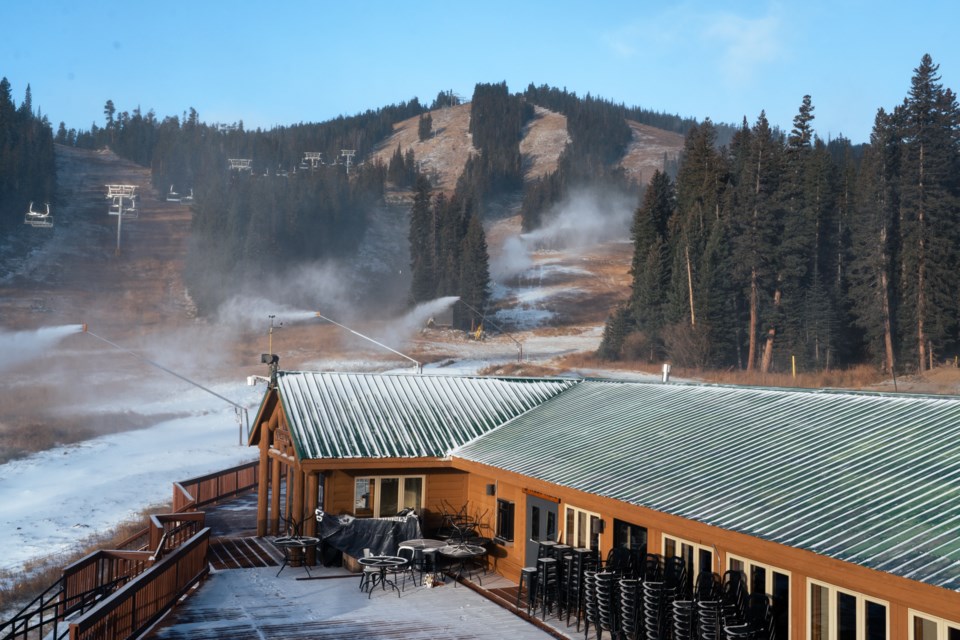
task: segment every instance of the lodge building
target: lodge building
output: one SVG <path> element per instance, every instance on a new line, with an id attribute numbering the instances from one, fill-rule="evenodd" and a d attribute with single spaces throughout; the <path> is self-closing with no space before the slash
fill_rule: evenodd
<path id="1" fill-rule="evenodd" d="M 418 510 L 428 531 L 449 506 L 464 506 L 487 524 L 496 571 L 513 580 L 535 559 L 538 540 L 551 539 L 604 554 L 618 546 L 684 559 L 691 577 L 705 571 L 743 570 L 750 589 L 771 594 L 777 610 L 778 638 L 828 640 L 857 639 L 960 640 L 960 398 L 887 394 L 589 380 L 280 372 L 267 390 L 248 440 L 260 450 L 257 534 L 277 534 L 281 518 L 301 522 L 306 536 L 316 533 L 315 508 L 362 517 L 390 516 L 407 507 Z"/>

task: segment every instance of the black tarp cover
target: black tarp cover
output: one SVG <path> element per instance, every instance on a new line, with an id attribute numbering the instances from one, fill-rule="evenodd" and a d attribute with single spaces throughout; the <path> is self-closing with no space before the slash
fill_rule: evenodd
<path id="1" fill-rule="evenodd" d="M 336 516 L 317 511 L 318 535 L 322 541 L 348 555 L 358 558 L 364 556 L 364 549 L 369 549 L 373 555 L 396 555 L 398 546 L 403 541 L 422 537 L 419 521 L 415 513 L 404 517 L 380 518 L 356 518 L 350 515 Z"/>

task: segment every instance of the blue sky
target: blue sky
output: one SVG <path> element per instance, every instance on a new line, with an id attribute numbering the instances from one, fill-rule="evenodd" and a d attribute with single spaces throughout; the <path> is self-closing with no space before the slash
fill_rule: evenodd
<path id="1" fill-rule="evenodd" d="M 102 126 L 104 102 L 111 98 L 119 110 L 154 110 L 159 117 L 181 114 L 192 106 L 206 123 L 243 121 L 248 128 L 321 121 L 418 97 L 428 105 L 440 90 L 451 90 L 469 100 L 476 82 L 506 82 L 512 92 L 521 91 L 532 81 L 650 109 L 721 122 L 754 121 L 763 109 L 772 123 L 788 130 L 805 94 L 813 96 L 815 130 L 822 138 L 845 136 L 856 142 L 867 142 L 877 108 L 892 109 L 906 97 L 913 72 L 925 52 L 931 54 L 946 87 L 960 90 L 960 4 L 953 0 L 904 2 L 853 0 L 791 2 L 700 0 L 685 2 L 570 2 L 562 1 L 407 2 L 203 1 L 171 3 L 93 1 L 4 0 L 0 5 L 0 75 L 8 78 L 18 105 L 29 82 L 34 104 L 56 125 L 88 129 L 93 121 Z"/>

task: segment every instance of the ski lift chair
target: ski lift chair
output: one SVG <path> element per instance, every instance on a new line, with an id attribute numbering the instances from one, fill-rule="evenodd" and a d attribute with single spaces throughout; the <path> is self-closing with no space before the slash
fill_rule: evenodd
<path id="1" fill-rule="evenodd" d="M 36 228 L 49 228 L 53 226 L 53 219 L 50 214 L 50 209 L 49 202 L 46 206 L 46 213 L 33 211 L 33 202 L 31 201 L 24 219 L 24 223 Z"/>

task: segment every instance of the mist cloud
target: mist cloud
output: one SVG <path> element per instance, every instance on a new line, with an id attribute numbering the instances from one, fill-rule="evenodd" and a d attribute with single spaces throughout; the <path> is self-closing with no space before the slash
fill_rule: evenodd
<path id="1" fill-rule="evenodd" d="M 544 216 L 544 224 L 532 232 L 506 240 L 500 251 L 491 261 L 491 274 L 495 280 L 501 281 L 523 274 L 533 266 L 530 254 L 538 250 L 575 252 L 607 241 L 628 239 L 635 202 L 634 197 L 621 192 L 592 189 L 580 189 L 571 194 L 569 198 L 556 206 Z"/>

